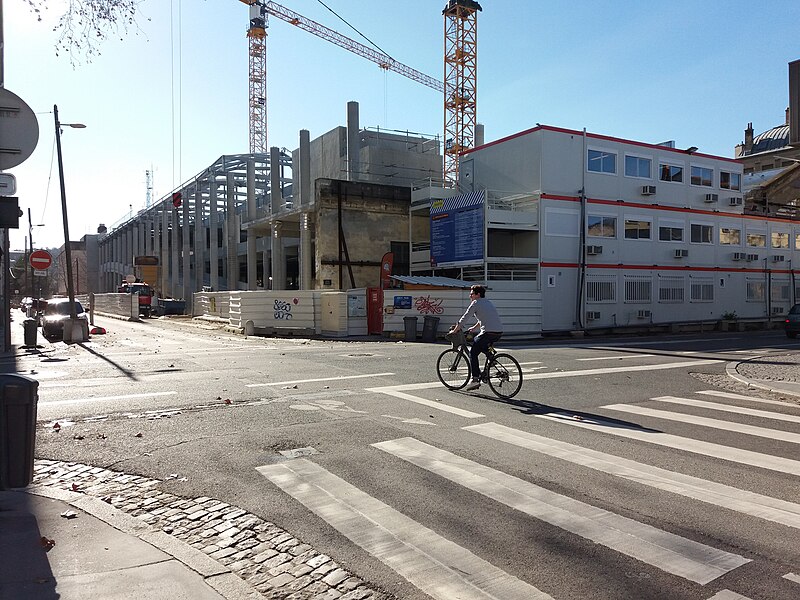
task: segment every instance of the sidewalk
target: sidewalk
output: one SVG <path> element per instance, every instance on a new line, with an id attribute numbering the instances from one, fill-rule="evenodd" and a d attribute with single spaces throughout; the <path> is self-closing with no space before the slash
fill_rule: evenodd
<path id="1" fill-rule="evenodd" d="M 87 599 L 176 600 L 251 599 L 269 597 L 287 597 L 320 600 L 377 600 L 391 597 L 374 590 L 331 560 L 280 528 L 238 508 L 210 498 L 183 498 L 160 492 L 158 481 L 80 464 L 37 459 L 34 483 L 27 488 L 0 492 L 0 600 L 60 600 Z M 779 393 L 800 402 L 800 351 L 769 355 L 727 364 L 727 375 L 751 387 Z M 29 352 L 22 348 L 22 327 L 20 319 L 12 324 L 12 356 Z M 40 339 L 45 348 L 51 344 Z"/>

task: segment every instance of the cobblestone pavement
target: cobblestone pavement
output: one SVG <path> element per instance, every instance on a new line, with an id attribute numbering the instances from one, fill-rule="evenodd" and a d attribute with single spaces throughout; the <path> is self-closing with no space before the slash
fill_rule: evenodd
<path id="1" fill-rule="evenodd" d="M 761 356 L 739 363 L 736 367 L 736 371 L 744 377 L 753 379 L 775 381 L 783 381 L 795 383 L 800 383 L 800 354 L 796 353 L 772 354 Z"/>
<path id="2" fill-rule="evenodd" d="M 258 590 L 265 598 L 291 600 L 392 600 L 394 596 L 374 590 L 342 568 L 328 556 L 320 553 L 275 525 L 229 504 L 207 497 L 188 499 L 161 491 L 157 480 L 78 463 L 48 460 L 36 460 L 33 485 L 48 486 L 87 494 L 96 497 L 158 529 L 179 539 L 218 561 Z"/>

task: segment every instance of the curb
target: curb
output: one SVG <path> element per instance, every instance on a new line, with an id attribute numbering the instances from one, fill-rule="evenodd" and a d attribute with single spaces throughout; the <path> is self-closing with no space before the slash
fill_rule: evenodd
<path id="1" fill-rule="evenodd" d="M 80 493 L 51 487 L 32 485 L 22 492 L 64 502 L 100 520 L 122 532 L 142 540 L 169 555 L 203 578 L 204 582 L 228 600 L 248 600 L 264 598 L 257 590 L 223 565 L 186 543 L 157 529 L 97 498 Z"/>
<path id="2" fill-rule="evenodd" d="M 796 398 L 800 398 L 800 394 L 787 390 L 770 386 L 769 385 L 757 383 L 750 379 L 744 377 L 737 372 L 736 369 L 740 364 L 746 363 L 766 355 L 762 355 L 757 357 L 753 357 L 746 361 L 728 362 L 726 365 L 726 374 L 735 380 L 745 385 L 749 388 L 755 388 L 764 390 L 772 393 L 792 396 Z"/>

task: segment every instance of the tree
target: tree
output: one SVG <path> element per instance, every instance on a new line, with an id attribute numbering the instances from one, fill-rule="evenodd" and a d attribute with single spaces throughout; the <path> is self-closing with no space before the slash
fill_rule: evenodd
<path id="1" fill-rule="evenodd" d="M 72 66 L 79 63 L 82 56 L 89 62 L 95 57 L 100 55 L 100 47 L 111 35 L 118 36 L 122 39 L 129 29 L 136 26 L 136 14 L 141 0 L 68 0 L 64 12 L 59 18 L 53 30 L 59 34 L 56 44 L 56 55 L 63 51 L 68 52 Z M 48 10 L 47 0 L 23 0 L 37 16 L 39 21 L 43 20 L 41 11 Z"/>

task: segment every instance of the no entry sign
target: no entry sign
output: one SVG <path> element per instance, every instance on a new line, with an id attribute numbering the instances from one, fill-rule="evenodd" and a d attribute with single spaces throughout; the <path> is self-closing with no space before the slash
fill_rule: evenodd
<path id="1" fill-rule="evenodd" d="M 35 269 L 44 270 L 50 267 L 52 263 L 52 256 L 45 250 L 35 250 L 30 254 L 29 261 L 31 266 Z"/>

